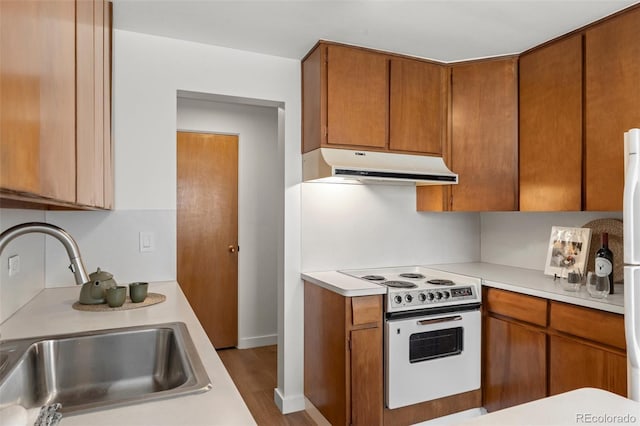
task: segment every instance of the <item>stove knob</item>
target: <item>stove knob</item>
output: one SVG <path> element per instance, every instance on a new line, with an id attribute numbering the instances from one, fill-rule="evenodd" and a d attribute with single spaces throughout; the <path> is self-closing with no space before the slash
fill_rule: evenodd
<path id="1" fill-rule="evenodd" d="M 401 304 L 402 302 L 402 297 L 400 295 L 396 295 L 394 298 L 394 302 L 397 304 Z"/>
<path id="2" fill-rule="evenodd" d="M 427 294 L 427 298 L 429 301 L 433 301 L 434 299 L 434 294 L 430 292 L 430 293 Z"/>
<path id="3" fill-rule="evenodd" d="M 448 299 L 450 297 L 450 293 L 448 291 L 444 291 L 443 293 L 443 297 L 444 299 Z"/>
<path id="4" fill-rule="evenodd" d="M 439 292 L 436 292 L 436 299 L 438 300 L 442 299 L 443 296 L 441 292 L 437 291 Z"/>
<path id="5" fill-rule="evenodd" d="M 425 302 L 427 297 L 424 293 L 420 293 L 418 296 L 419 301 L 421 302 Z"/>
<path id="6" fill-rule="evenodd" d="M 413 296 L 411 294 L 407 294 L 405 297 L 405 301 L 408 303 L 411 303 L 413 299 Z"/>

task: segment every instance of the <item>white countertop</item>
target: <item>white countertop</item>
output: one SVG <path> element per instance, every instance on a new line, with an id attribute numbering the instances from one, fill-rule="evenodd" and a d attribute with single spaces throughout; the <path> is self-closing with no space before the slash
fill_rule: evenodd
<path id="1" fill-rule="evenodd" d="M 467 263 L 422 265 L 428 268 L 481 278 L 483 285 L 543 298 L 601 310 L 619 314 L 624 314 L 623 284 L 616 284 L 615 293 L 604 299 L 596 299 L 591 297 L 584 286 L 577 292 L 569 292 L 562 289 L 559 283 L 553 281 L 553 277 L 546 275 L 541 271 L 480 262 Z M 303 279 L 344 296 L 361 296 L 386 293 L 386 289 L 378 284 L 372 283 L 335 271 L 323 271 L 321 272 L 306 272 L 301 274 Z"/>
<path id="2" fill-rule="evenodd" d="M 591 388 L 582 388 L 576 390 L 526 403 L 470 419 L 458 424 L 467 426 L 530 425 L 542 426 L 547 425 L 614 424 L 636 425 L 640 424 L 640 403 L 625 398 L 603 390 Z"/>
<path id="3" fill-rule="evenodd" d="M 160 304 L 130 310 L 107 312 L 90 312 L 73 310 L 71 306 L 79 298 L 80 286 L 49 289 L 45 289 L 0 326 L 0 333 L 3 340 L 56 334 L 180 321 L 185 323 L 212 384 L 212 389 L 203 393 L 97 411 L 87 414 L 64 416 L 60 426 L 87 425 L 98 426 L 129 425 L 256 425 L 253 418 L 216 352 L 188 303 L 177 282 L 150 282 L 149 292 L 162 293 L 168 298 Z"/>
<path id="4" fill-rule="evenodd" d="M 544 275 L 543 271 L 520 268 L 487 263 L 479 262 L 475 263 L 468 263 L 427 265 L 425 267 L 482 278 L 483 285 L 543 298 L 601 310 L 624 315 L 624 307 L 623 284 L 615 284 L 615 293 L 604 299 L 596 299 L 591 297 L 583 285 L 578 292 L 569 292 L 562 289 L 559 282 L 555 282 L 552 276 Z"/>
<path id="5" fill-rule="evenodd" d="M 337 271 L 323 271 L 319 272 L 312 272 L 302 273 L 301 275 L 304 280 L 312 283 L 332 291 L 346 297 L 371 295 L 387 293 L 386 288 L 378 284 L 350 276 Z"/>

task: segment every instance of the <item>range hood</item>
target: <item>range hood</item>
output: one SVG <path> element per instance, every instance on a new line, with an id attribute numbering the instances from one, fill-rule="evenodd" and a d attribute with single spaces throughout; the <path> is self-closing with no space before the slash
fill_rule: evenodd
<path id="1" fill-rule="evenodd" d="M 408 185 L 445 185 L 458 183 L 458 175 L 449 170 L 441 157 L 401 154 L 385 152 L 359 151 L 345 149 L 319 148 L 303 154 L 303 181 L 308 182 L 403 184 Z"/>

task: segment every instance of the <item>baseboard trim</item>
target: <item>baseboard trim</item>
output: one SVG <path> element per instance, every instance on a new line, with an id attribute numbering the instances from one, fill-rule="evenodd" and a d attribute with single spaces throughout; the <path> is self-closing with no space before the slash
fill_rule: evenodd
<path id="1" fill-rule="evenodd" d="M 313 404 L 305 396 L 305 410 L 306 412 L 318 426 L 332 426 L 331 424 Z"/>
<path id="2" fill-rule="evenodd" d="M 255 337 L 241 338 L 239 339 L 237 349 L 246 349 L 277 344 L 277 333 L 272 335 L 256 336 Z"/>
<path id="3" fill-rule="evenodd" d="M 279 388 L 274 388 L 274 400 L 282 414 L 287 414 L 300 411 L 305 410 L 305 397 L 302 395 L 298 395 L 291 397 L 284 397 L 281 392 Z"/>

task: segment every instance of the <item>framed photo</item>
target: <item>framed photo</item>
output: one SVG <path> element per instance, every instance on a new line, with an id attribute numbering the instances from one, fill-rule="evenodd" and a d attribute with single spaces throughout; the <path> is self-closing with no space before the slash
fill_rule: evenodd
<path id="1" fill-rule="evenodd" d="M 556 274 L 561 277 L 567 277 L 567 272 L 578 270 L 583 276 L 585 272 L 591 236 L 591 228 L 578 228 L 553 226 L 551 232 L 547 257 L 544 273 L 547 275 L 552 275 Z"/>

